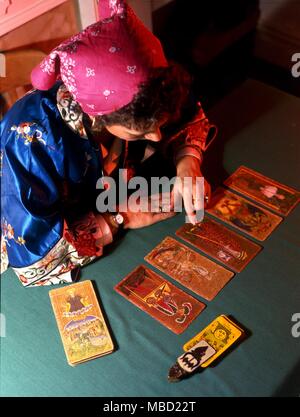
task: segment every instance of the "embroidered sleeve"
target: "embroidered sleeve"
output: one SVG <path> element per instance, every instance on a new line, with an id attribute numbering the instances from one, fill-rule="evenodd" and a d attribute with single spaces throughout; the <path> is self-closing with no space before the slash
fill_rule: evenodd
<path id="1" fill-rule="evenodd" d="M 25 122 L 5 128 L 4 136 L 5 144 L 2 150 L 3 161 L 1 184 L 1 200 L 2 204 L 1 217 L 1 262 L 5 270 L 10 264 L 24 286 L 48 285 L 63 282 L 70 282 L 75 278 L 79 268 L 102 254 L 103 246 L 109 243 L 112 239 L 109 228 L 105 221 L 92 211 L 85 213 L 74 221 L 70 222 L 65 218 L 64 201 L 61 187 L 65 174 L 64 165 L 59 165 L 58 161 L 64 156 L 64 149 L 61 140 L 56 140 L 51 132 L 36 122 Z"/>
<path id="2" fill-rule="evenodd" d="M 210 123 L 203 110 L 200 103 L 197 103 L 197 110 L 196 114 L 191 121 L 187 122 L 166 140 L 164 146 L 164 150 L 169 153 L 170 147 L 173 153 L 175 160 L 176 161 L 183 156 L 188 155 L 196 156 L 201 162 L 203 158 L 203 154 L 216 137 L 217 131 L 217 127 Z"/>

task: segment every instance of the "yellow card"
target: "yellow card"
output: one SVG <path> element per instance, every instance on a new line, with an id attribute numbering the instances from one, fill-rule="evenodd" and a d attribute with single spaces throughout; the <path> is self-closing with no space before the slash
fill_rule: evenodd
<path id="1" fill-rule="evenodd" d="M 201 340 L 204 340 L 217 351 L 215 354 L 201 365 L 201 367 L 206 367 L 209 365 L 235 342 L 241 337 L 244 331 L 225 315 L 221 315 L 212 322 L 203 330 L 183 346 L 184 351 L 188 351 Z"/>

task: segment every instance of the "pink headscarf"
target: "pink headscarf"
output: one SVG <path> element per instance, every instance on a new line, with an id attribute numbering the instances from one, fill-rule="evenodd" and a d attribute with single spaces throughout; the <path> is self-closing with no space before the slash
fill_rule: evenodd
<path id="1" fill-rule="evenodd" d="M 159 41 L 143 24 L 124 0 L 99 0 L 99 13 L 101 20 L 65 41 L 57 47 L 32 71 L 31 78 L 34 87 L 41 90 L 46 90 L 52 87 L 58 78 L 62 80 L 74 98 L 81 106 L 83 111 L 91 115 L 100 115 L 113 112 L 131 102 L 138 89 L 139 84 L 147 79 L 152 68 L 168 66 L 168 64 Z"/>

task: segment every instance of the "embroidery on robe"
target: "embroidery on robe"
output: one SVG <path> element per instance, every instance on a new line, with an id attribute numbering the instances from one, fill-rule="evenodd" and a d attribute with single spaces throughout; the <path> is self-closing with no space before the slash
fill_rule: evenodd
<path id="1" fill-rule="evenodd" d="M 37 144 L 41 144 L 44 146 L 48 147 L 50 149 L 55 151 L 54 147 L 48 145 L 43 137 L 43 133 L 41 129 L 37 128 L 39 127 L 37 123 L 33 122 L 23 122 L 18 125 L 14 125 L 11 127 L 11 131 L 16 131 L 16 136 L 17 140 L 22 139 L 24 140 L 24 144 L 27 146 Z"/>
<path id="2" fill-rule="evenodd" d="M 20 245 L 24 245 L 26 243 L 22 236 L 18 236 L 17 240 L 15 237 L 15 232 L 12 226 L 4 219 L 3 219 L 1 224 L 2 234 L 4 241 L 10 247 L 9 240 L 11 240 Z"/>
<path id="3" fill-rule="evenodd" d="M 59 241 L 43 259 L 29 266 L 20 268 L 12 268 L 18 276 L 23 286 L 27 287 L 56 284 L 73 281 L 71 273 L 72 271 L 80 266 L 83 266 L 92 261 L 95 257 L 80 257 L 74 246 L 62 237 Z"/>

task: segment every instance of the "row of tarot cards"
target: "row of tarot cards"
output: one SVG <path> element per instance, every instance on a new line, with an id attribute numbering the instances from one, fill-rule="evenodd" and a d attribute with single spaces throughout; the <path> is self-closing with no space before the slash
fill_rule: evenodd
<path id="1" fill-rule="evenodd" d="M 206 216 L 203 221 L 195 225 L 185 224 L 176 232 L 177 236 L 223 264 L 231 270 L 222 266 L 193 250 L 171 237 L 167 237 L 150 252 L 144 259 L 153 266 L 196 294 L 210 302 L 233 277 L 235 272 L 241 272 L 263 247 L 231 230 Z M 143 265 L 140 265 L 115 287 L 116 291 L 177 334 L 183 332 L 205 307 L 205 304 L 191 296 Z M 260 241 L 265 240 L 279 224 L 283 219 L 279 216 L 264 208 L 225 188 L 220 187 L 213 195 L 212 201 L 207 211 L 211 215 L 240 230 Z M 248 168 L 242 166 L 224 182 L 226 186 L 247 196 L 283 215 L 287 215 L 297 204 L 300 198 L 299 192 L 274 181 Z"/>
<path id="2" fill-rule="evenodd" d="M 231 269 L 229 270 L 184 245 L 171 237 L 167 237 L 145 257 L 146 261 L 204 299 L 211 301 L 232 278 L 235 272 L 240 272 L 262 250 L 261 246 L 231 230 L 210 218 L 205 217 L 202 223 L 195 225 L 185 224 L 175 234 Z M 90 281 L 85 281 L 67 287 L 50 291 L 50 296 L 69 364 L 74 365 L 112 352 L 114 348 L 111 337 Z M 205 304 L 180 289 L 144 265 L 140 265 L 115 286 L 116 291 L 178 335 L 182 333 L 204 308 Z M 279 216 L 224 188 L 219 188 L 213 196 L 212 203 L 207 211 L 212 215 L 239 229 L 260 241 L 264 241 L 282 220 Z M 286 215 L 299 203 L 300 193 L 261 175 L 245 167 L 240 167 L 233 175 L 226 180 L 225 185 L 256 200 L 282 215 Z"/>

